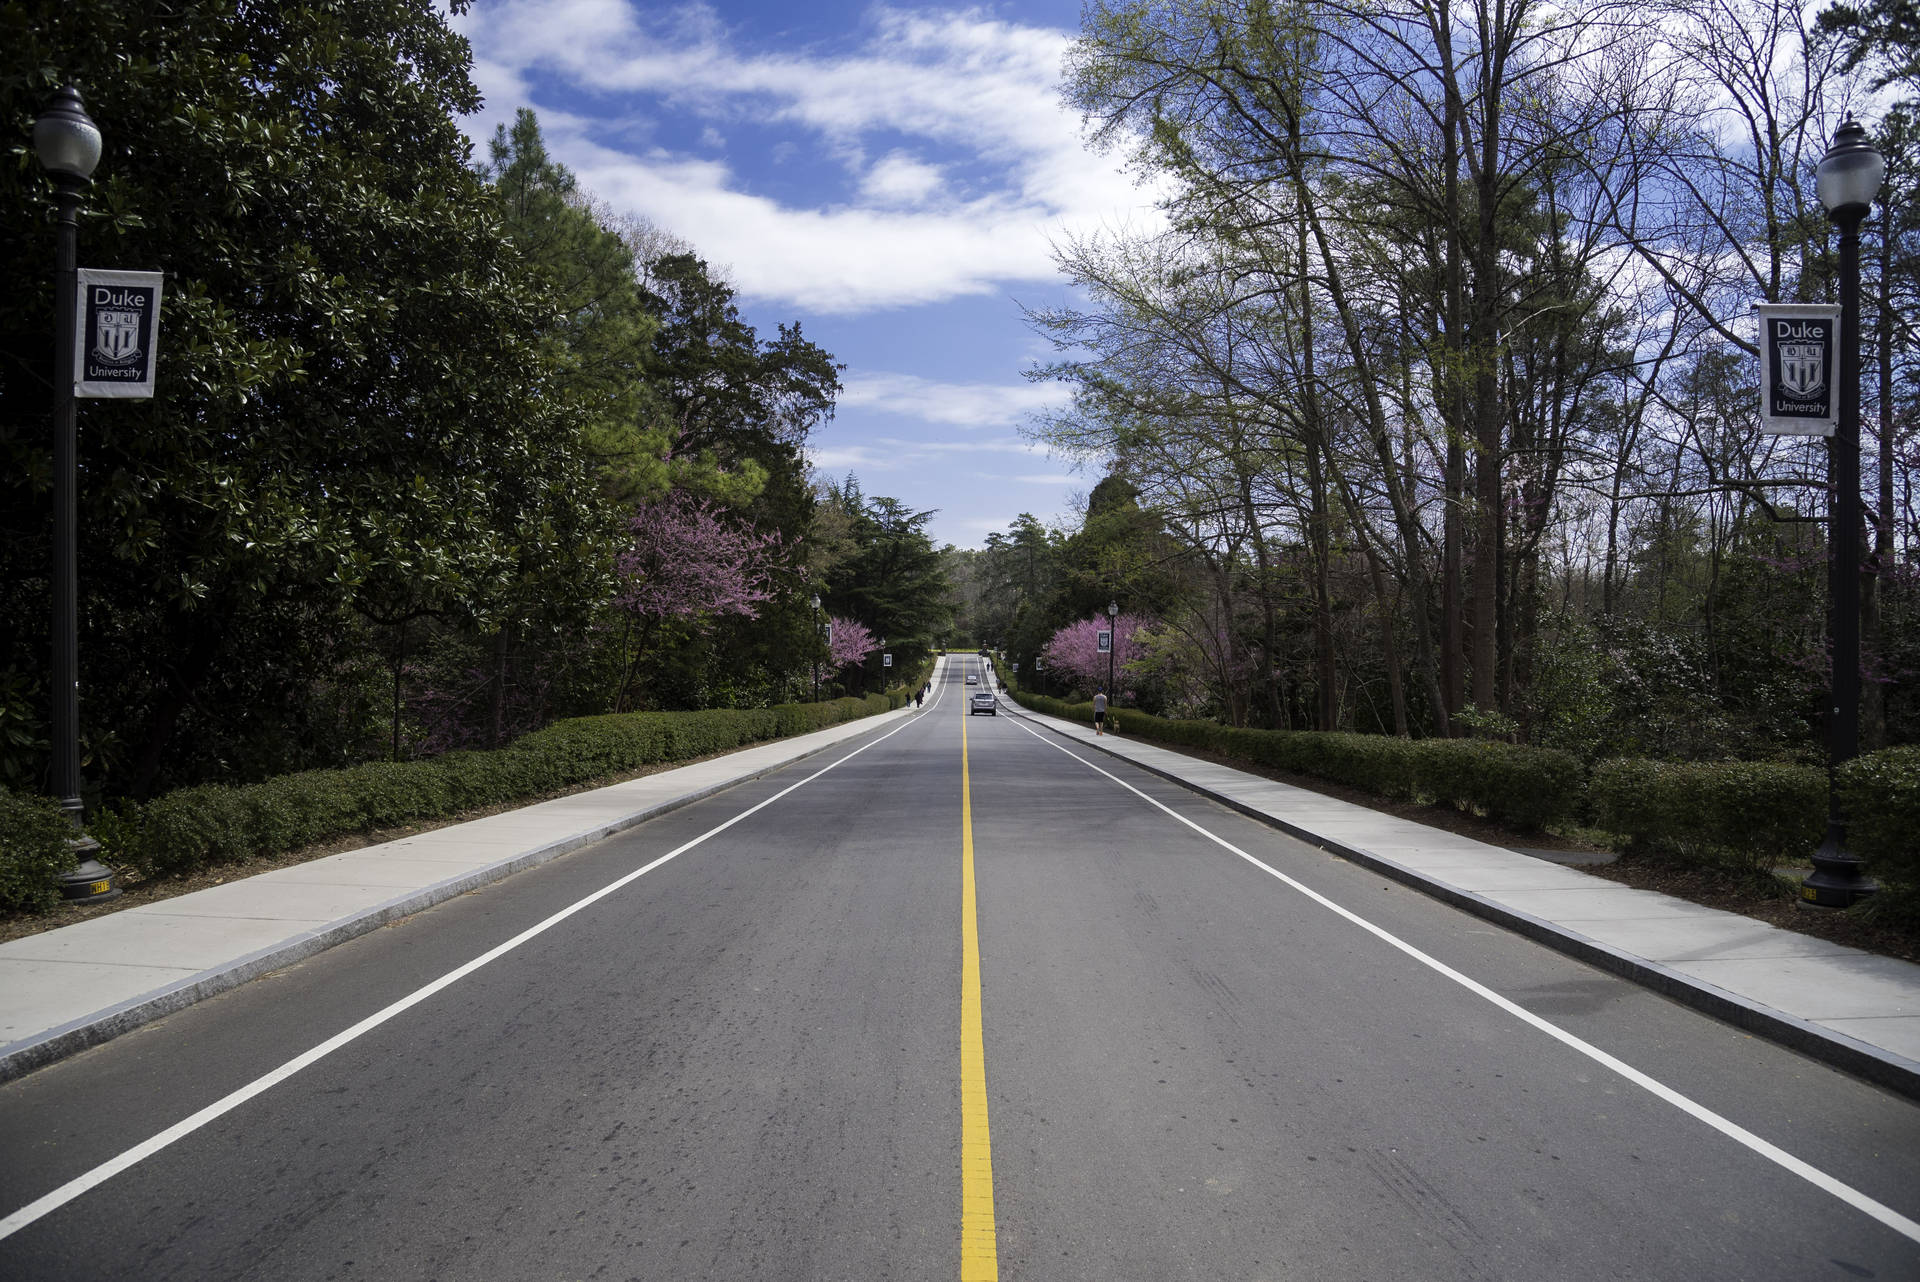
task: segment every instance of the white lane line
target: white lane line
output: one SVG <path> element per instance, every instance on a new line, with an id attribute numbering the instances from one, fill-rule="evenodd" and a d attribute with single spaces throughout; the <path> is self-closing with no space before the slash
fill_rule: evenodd
<path id="1" fill-rule="evenodd" d="M 1023 717 L 1013 722 L 1039 740 L 1131 792 L 1200 835 L 1480 997 L 1709 1126 L 1757 1154 L 1878 1221 L 1912 1241 L 1920 1242 L 1920 1224 L 1742 1127 L 1564 1029 L 1540 1017 L 1211 832 L 1123 780 L 1025 724 Z"/>
<path id="2" fill-rule="evenodd" d="M 655 869 L 680 856 L 917 722 L 919 715 L 903 718 L 899 726 L 693 839 L 568 906 L 494 948 L 429 983 L 128 1150 L 60 1186 L 0 1220 L 1 1241 L 282 1082 Z"/>

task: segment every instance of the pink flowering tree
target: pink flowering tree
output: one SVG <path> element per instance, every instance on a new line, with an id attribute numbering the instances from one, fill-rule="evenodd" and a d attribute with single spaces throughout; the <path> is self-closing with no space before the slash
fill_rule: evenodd
<path id="1" fill-rule="evenodd" d="M 771 599 L 771 576 L 778 535 L 761 535 L 727 521 L 712 504 L 676 492 L 640 508 L 630 523 L 634 541 L 615 561 L 623 582 L 617 604 L 640 619 L 689 621 L 704 629 L 717 617 L 730 614 L 757 617 L 757 603 Z"/>
<path id="2" fill-rule="evenodd" d="M 1071 623 L 1056 632 L 1041 651 L 1049 671 L 1057 678 L 1088 694 L 1107 685 L 1110 656 L 1098 650 L 1098 633 L 1110 626 L 1105 616 Z M 1122 613 L 1113 624 L 1116 648 L 1111 660 L 1117 690 L 1108 690 L 1110 697 L 1133 697 L 1136 691 L 1135 679 L 1138 674 L 1127 669 L 1145 657 L 1144 637 L 1139 636 L 1150 628 L 1151 620 L 1139 615 Z"/>
<path id="3" fill-rule="evenodd" d="M 861 663 L 878 648 L 876 639 L 864 625 L 852 620 L 829 616 L 830 636 L 826 663 L 816 667 L 812 675 L 815 681 L 826 681 L 847 668 Z"/>
<path id="4" fill-rule="evenodd" d="M 638 664 L 649 651 L 662 623 L 674 623 L 705 634 L 721 616 L 758 617 L 758 604 L 772 599 L 772 581 L 779 545 L 778 535 L 762 535 L 729 521 L 712 503 L 677 492 L 641 506 L 631 521 L 632 543 L 615 559 L 621 585 L 615 600 L 629 618 L 629 640 L 634 641 L 614 707 L 624 711 Z M 636 624 L 640 635 L 630 636 Z"/>

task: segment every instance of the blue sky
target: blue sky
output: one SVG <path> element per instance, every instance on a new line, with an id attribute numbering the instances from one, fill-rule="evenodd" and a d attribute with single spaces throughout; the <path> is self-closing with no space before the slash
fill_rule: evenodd
<path id="1" fill-rule="evenodd" d="M 1050 260 L 1053 241 L 1102 228 L 1157 226 L 1150 200 L 1116 165 L 1082 147 L 1078 119 L 1057 100 L 1061 60 L 1078 26 L 1078 0 L 968 6 L 743 0 L 681 5 L 604 0 L 481 0 L 453 23 L 470 38 L 486 109 L 465 124 L 479 146 L 522 105 L 538 112 L 550 150 L 615 211 L 640 216 L 689 241 L 738 288 L 745 317 L 765 333 L 790 320 L 847 365 L 839 414 L 813 436 L 813 464 L 834 477 L 853 470 L 866 491 L 939 512 L 929 526 L 936 542 L 973 546 L 1024 510 L 1048 520 L 1067 516 L 1094 481 L 1022 439 L 1018 429 L 1035 412 L 1065 399 L 1061 387 L 1026 383 L 1020 373 L 1048 350 L 1024 325 L 1018 308 L 1068 301 Z"/>

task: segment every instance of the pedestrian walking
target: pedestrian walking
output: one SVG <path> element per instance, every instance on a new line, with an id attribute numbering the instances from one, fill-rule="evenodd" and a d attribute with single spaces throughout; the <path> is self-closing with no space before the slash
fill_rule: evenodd
<path id="1" fill-rule="evenodd" d="M 1100 690 L 1095 693 L 1093 704 L 1094 709 L 1093 717 L 1097 735 L 1103 735 L 1107 711 L 1108 700 L 1104 690 Z"/>

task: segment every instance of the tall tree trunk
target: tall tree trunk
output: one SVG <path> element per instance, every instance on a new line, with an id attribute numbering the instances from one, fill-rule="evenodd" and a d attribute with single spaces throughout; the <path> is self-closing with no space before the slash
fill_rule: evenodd
<path id="1" fill-rule="evenodd" d="M 1409 734 L 1408 717 L 1404 685 L 1397 645 L 1396 602 L 1389 592 L 1380 559 L 1369 544 L 1364 550 L 1369 569 L 1371 582 L 1380 613 L 1383 650 L 1389 685 L 1395 735 L 1405 739 Z"/>
<path id="2" fill-rule="evenodd" d="M 1309 439 L 1306 450 L 1309 487 L 1309 543 L 1313 565 L 1314 625 L 1318 695 L 1316 703 L 1316 728 L 1325 731 L 1337 730 L 1336 668 L 1329 581 L 1330 561 L 1329 514 L 1326 491 L 1326 481 L 1318 441 Z"/>
<path id="3" fill-rule="evenodd" d="M 1308 230 L 1303 209 L 1298 226 L 1298 250 L 1301 267 L 1302 344 L 1304 380 L 1303 402 L 1306 413 L 1305 449 L 1309 487 L 1309 544 L 1312 559 L 1317 698 L 1316 726 L 1325 732 L 1337 729 L 1336 677 L 1330 587 L 1330 517 L 1325 473 L 1322 466 L 1322 426 L 1316 380 L 1312 336 L 1310 287 L 1306 267 L 1308 260 Z"/>
<path id="4" fill-rule="evenodd" d="M 1887 739 L 1883 625 L 1882 581 L 1894 562 L 1894 332 L 1896 321 L 1891 301 L 1892 261 L 1892 212 L 1883 201 L 1881 223 L 1878 320 L 1880 344 L 1878 368 L 1879 416 L 1877 463 L 1877 497 L 1872 513 L 1872 553 L 1861 583 L 1862 648 L 1875 667 L 1863 685 L 1861 717 L 1862 744 L 1868 751 L 1885 747 Z"/>
<path id="5" fill-rule="evenodd" d="M 1270 726 L 1285 729 L 1285 714 L 1282 706 L 1277 669 L 1277 609 L 1274 597 L 1269 551 L 1252 497 L 1252 475 L 1243 468 L 1239 476 L 1239 498 L 1255 556 L 1258 595 L 1262 612 L 1263 641 L 1262 682 L 1269 706 Z"/>
<path id="6" fill-rule="evenodd" d="M 407 624 L 403 619 L 396 627 L 396 646 L 392 674 L 391 742 L 390 761 L 399 762 L 403 671 L 406 654 Z"/>
<path id="7" fill-rule="evenodd" d="M 1463 595 L 1464 553 L 1463 517 L 1466 505 L 1464 453 L 1459 435 L 1449 426 L 1446 432 L 1446 453 L 1443 477 L 1443 538 L 1441 576 L 1441 601 L 1443 641 L 1440 659 L 1444 703 L 1448 717 L 1441 733 L 1451 736 L 1455 730 L 1450 719 L 1464 706 L 1466 631 Z"/>
<path id="8" fill-rule="evenodd" d="M 1366 408 L 1366 429 L 1381 469 L 1382 482 L 1396 524 L 1415 633 L 1415 662 L 1427 694 L 1434 726 L 1443 734 L 1448 722 L 1438 676 L 1430 616 L 1431 598 L 1420 523 L 1402 479 L 1402 462 L 1396 455 L 1377 380 L 1358 317 L 1346 293 L 1344 279 L 1304 177 L 1296 168 L 1292 176 L 1296 197 L 1306 211 L 1316 250 L 1324 268 L 1328 293 L 1341 323 Z"/>
<path id="9" fill-rule="evenodd" d="M 170 647 L 173 653 L 183 653 L 181 662 L 166 671 L 159 696 L 148 719 L 144 739 L 130 769 L 130 790 L 134 796 L 145 797 L 151 794 L 158 779 L 179 718 L 193 702 L 201 686 L 209 675 L 220 652 L 219 632 L 198 626 L 195 616 L 188 616 L 184 621 L 192 635 L 190 642 L 183 647 Z"/>
<path id="10" fill-rule="evenodd" d="M 1471 635 L 1471 687 L 1473 703 L 1483 712 L 1497 709 L 1499 556 L 1503 522 L 1502 502 L 1503 418 L 1497 367 L 1498 267 L 1493 205 L 1498 196 L 1493 180 L 1496 136 L 1491 128 L 1484 139 L 1481 171 L 1478 250 L 1473 284 L 1473 315 L 1470 350 L 1474 379 L 1474 547 L 1470 565 Z"/>
<path id="11" fill-rule="evenodd" d="M 1450 737 L 1456 732 L 1451 719 L 1463 706 L 1466 634 L 1462 593 L 1463 572 L 1463 516 L 1466 499 L 1463 439 L 1466 429 L 1460 383 L 1462 362 L 1463 284 L 1459 166 L 1460 105 L 1456 94 L 1448 92 L 1445 103 L 1445 135 L 1443 157 L 1445 178 L 1446 272 L 1443 351 L 1445 370 L 1440 408 L 1445 441 L 1445 457 L 1443 475 L 1441 597 L 1443 639 L 1440 658 L 1443 699 L 1447 717 L 1439 732 Z"/>
<path id="12" fill-rule="evenodd" d="M 509 654 L 510 650 L 509 625 L 504 623 L 495 634 L 492 659 L 493 670 L 490 685 L 488 742 L 490 747 L 498 748 L 506 742 L 506 695 Z"/>

